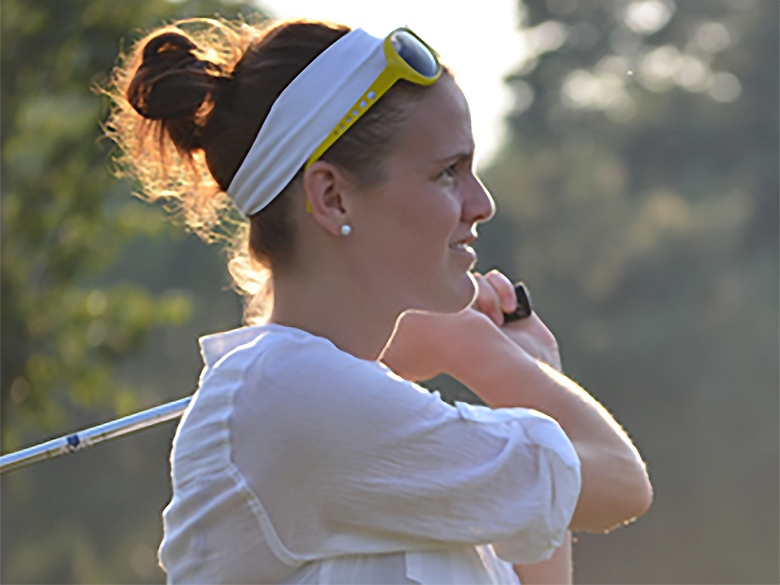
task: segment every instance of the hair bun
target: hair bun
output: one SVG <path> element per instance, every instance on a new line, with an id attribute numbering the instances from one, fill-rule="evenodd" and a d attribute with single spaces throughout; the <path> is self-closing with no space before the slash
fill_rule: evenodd
<path id="1" fill-rule="evenodd" d="M 166 32 L 150 39 L 145 46 L 142 53 L 143 65 L 148 65 L 162 59 L 166 59 L 170 62 L 177 61 L 196 61 L 197 59 L 193 52 L 198 47 L 190 39 L 180 33 L 170 32 Z"/>
<path id="2" fill-rule="evenodd" d="M 167 31 L 149 39 L 143 49 L 142 61 L 126 91 L 127 100 L 138 113 L 145 118 L 155 120 L 171 120 L 193 118 L 221 78 L 219 66 L 212 62 L 199 59 L 195 53 L 198 47 L 194 42 L 182 33 Z"/>

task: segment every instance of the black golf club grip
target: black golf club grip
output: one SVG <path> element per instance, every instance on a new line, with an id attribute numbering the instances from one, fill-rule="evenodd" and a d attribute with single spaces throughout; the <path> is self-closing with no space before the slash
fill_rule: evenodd
<path id="1" fill-rule="evenodd" d="M 520 282 L 515 285 L 515 292 L 518 303 L 517 308 L 511 313 L 503 313 L 505 323 L 509 323 L 529 317 L 533 310 L 530 295 L 525 285 L 521 282 Z"/>

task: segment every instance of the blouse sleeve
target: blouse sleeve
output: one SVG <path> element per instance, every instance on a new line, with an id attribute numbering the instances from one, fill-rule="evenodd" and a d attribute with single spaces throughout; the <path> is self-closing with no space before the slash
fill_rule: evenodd
<path id="1" fill-rule="evenodd" d="M 333 554 L 370 553 L 469 544 L 493 543 L 498 557 L 513 563 L 530 563 L 546 559 L 562 543 L 580 491 L 579 459 L 567 437 L 553 418 L 526 408 L 491 409 L 462 403 L 446 404 L 439 396 L 402 379 L 380 365 L 351 358 L 334 361 L 312 352 L 302 355 L 279 355 L 250 369 L 252 382 L 237 397 L 234 420 L 235 460 L 264 507 L 278 538 L 294 557 L 307 560 Z"/>

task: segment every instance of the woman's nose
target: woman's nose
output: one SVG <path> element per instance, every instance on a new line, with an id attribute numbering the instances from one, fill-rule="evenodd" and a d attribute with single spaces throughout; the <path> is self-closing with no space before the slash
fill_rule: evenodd
<path id="1" fill-rule="evenodd" d="M 465 222 L 469 223 L 486 222 L 494 216 L 496 210 L 493 198 L 481 182 L 477 176 L 473 175 L 473 179 L 470 183 L 465 199 L 463 213 Z"/>

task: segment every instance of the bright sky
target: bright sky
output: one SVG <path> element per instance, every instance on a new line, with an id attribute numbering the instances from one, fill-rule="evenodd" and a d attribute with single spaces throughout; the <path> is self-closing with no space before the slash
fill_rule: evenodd
<path id="1" fill-rule="evenodd" d="M 503 117 L 512 105 L 512 97 L 502 79 L 515 69 L 525 51 L 518 30 L 517 0 L 487 0 L 466 2 L 462 0 L 393 0 L 389 2 L 365 0 L 255 0 L 274 16 L 281 19 L 301 17 L 311 19 L 326 20 L 364 29 L 373 35 L 383 37 L 397 26 L 409 26 L 440 54 L 442 59 L 453 71 L 470 104 L 478 162 L 485 163 L 500 145 L 503 129 Z"/>

